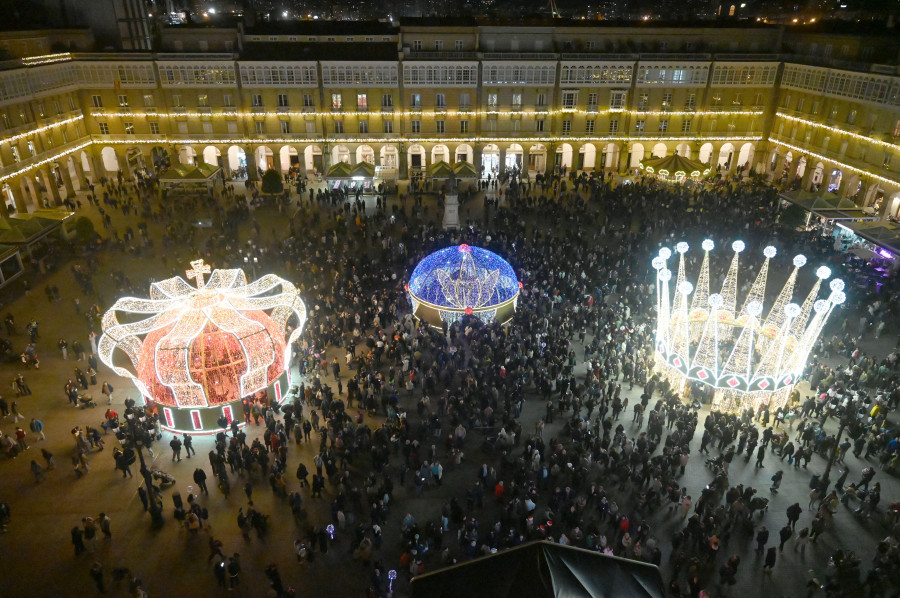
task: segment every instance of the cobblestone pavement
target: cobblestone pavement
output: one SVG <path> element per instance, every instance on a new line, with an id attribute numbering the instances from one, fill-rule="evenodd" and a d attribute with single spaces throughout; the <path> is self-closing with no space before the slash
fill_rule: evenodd
<path id="1" fill-rule="evenodd" d="M 241 584 L 231 595 L 266 596 L 265 565 L 276 563 L 286 584 L 295 588 L 298 596 L 363 596 L 370 570 L 352 557 L 349 530 L 338 530 L 333 548 L 309 565 L 297 565 L 292 544 L 306 529 L 295 525 L 286 502 L 274 496 L 262 479 L 255 484 L 254 507 L 271 516 L 271 532 L 264 538 L 242 539 L 235 520 L 238 507 L 246 506 L 246 498 L 236 483 L 228 499 L 211 484 L 210 494 L 199 499 L 210 511 L 209 530 L 192 535 L 172 517 L 171 489 L 165 492 L 165 525 L 161 531 L 152 531 L 137 496 L 139 477 L 123 480 L 113 469 L 111 448 L 116 439 L 107 435 L 106 450 L 89 455 L 90 473 L 77 480 L 70 461 L 74 448 L 71 427 L 100 424 L 106 405 L 84 410 L 70 406 L 61 389 L 77 362 L 63 360 L 55 344 L 59 337 L 87 342 L 85 325 L 77 317 L 72 300 L 79 294 L 66 263 L 56 272 L 33 283 L 31 295 L 20 295 L 1 309 L 15 314 L 20 330 L 31 317 L 40 321 L 40 370 L 21 371 L 21 364 L 0 364 L 0 380 L 8 382 L 18 373 L 23 372 L 34 393 L 18 400 L 25 428 L 33 415 L 44 421 L 47 440 L 41 441 L 28 434 L 31 448 L 12 461 L 0 457 L 0 500 L 10 503 L 13 513 L 7 534 L 0 534 L 0 596 L 54 596 L 91 595 L 96 591 L 88 571 L 96 560 L 104 565 L 110 595 L 126 595 L 127 587 L 111 582 L 112 567 L 127 567 L 139 576 L 150 596 L 220 596 L 208 557 L 207 533 L 223 541 L 225 554 L 240 553 L 243 571 Z M 803 595 L 810 571 L 822 575 L 827 557 L 838 547 L 855 550 L 867 567 L 876 540 L 886 536 L 886 528 L 874 519 L 863 523 L 841 506 L 831 529 L 803 555 L 793 551 L 793 539 L 781 555 L 771 578 L 763 574 L 761 558 L 754 554 L 753 530 L 735 534 L 721 550 L 742 555 L 742 567 L 731 595 Z M 477 432 L 468 438 L 464 465 L 454 471 L 447 468 L 444 485 L 416 497 L 411 485 L 396 488 L 382 548 L 377 555 L 388 568 L 398 568 L 400 523 L 406 512 L 413 512 L 420 523 L 438 518 L 442 504 L 474 483 L 478 464 L 495 456 L 482 454 Z M 108 307 L 116 293 L 109 272 L 123 269 L 135 280 L 168 276 L 173 265 L 184 265 L 195 256 L 181 246 L 167 253 L 165 261 L 158 257 L 103 254 L 97 289 Z M 786 520 L 785 507 L 797 501 L 806 509 L 809 477 L 824 470 L 825 460 L 816 454 L 807 469 L 789 469 L 762 522 L 771 530 L 773 544 Z M 195 466 L 209 466 L 205 455 L 213 445 L 210 438 L 196 438 L 197 457 L 172 464 L 165 435 L 152 462 L 177 477 L 176 488 L 186 495 Z M 96 517 L 102 511 L 112 519 L 112 540 L 98 539 L 95 553 L 74 557 L 69 532 L 84 516 Z M 767 496 L 770 476 L 782 465 L 770 454 L 761 469 L 739 457 L 731 466 L 730 482 L 754 485 Z M 647 518 L 663 547 L 663 576 L 669 581 L 668 540 L 682 522 L 664 508 Z M 711 478 L 698 451 L 701 433 L 697 433 L 692 444 L 693 454 L 682 482 L 695 497 Z M 330 486 L 321 500 L 308 498 L 308 490 L 303 490 L 310 524 L 324 525 L 330 518 Z M 138 396 L 131 384 L 101 365 L 99 381 L 109 380 L 116 388 L 113 405 L 121 414 L 126 396 Z M 35 483 L 29 465 L 32 458 L 41 463 L 40 449 L 46 446 L 55 456 L 56 466 L 41 484 Z M 530 395 L 522 415 L 523 431 L 530 431 L 544 411 L 543 403 Z M 304 444 L 290 449 L 287 470 L 293 474 L 299 459 L 311 467 L 315 448 Z M 283 228 L 283 218 L 272 209 L 257 212 L 262 232 Z M 879 471 L 886 505 L 897 495 L 897 480 Z M 63 300 L 50 304 L 42 293 L 46 284 L 58 285 Z M 482 522 L 492 522 L 498 510 L 491 500 L 477 515 Z M 850 455 L 847 459 L 853 481 L 866 464 Z M 116 214 L 113 222 L 119 231 L 137 220 Z M 545 439 L 559 435 L 560 418 L 544 430 Z M 395 586 L 401 596 L 407 588 L 406 575 L 401 571 Z M 470 217 L 481 218 L 481 200 L 472 201 Z M 426 557 L 427 571 L 439 566 L 436 554 Z M 5 434 L 15 430 L 9 417 L 0 424 Z M 249 225 L 240 231 L 240 242 L 253 237 Z M 25 335 L 12 337 L 18 351 L 25 345 Z M 85 208 L 80 212 L 98 220 L 97 208 Z M 804 511 L 799 527 L 810 524 L 812 513 Z M 248 442 L 258 435 L 261 427 L 249 427 Z M 406 407 L 415 414 L 414 399 L 403 398 Z M 641 390 L 623 392 L 634 403 Z M 150 223 L 151 237 L 161 233 L 158 224 Z M 293 475 L 288 478 L 289 491 L 299 487 Z M 630 412 L 623 415 L 625 427 L 630 430 Z M 882 339 L 883 351 L 896 339 Z M 628 498 L 622 497 L 619 502 L 627 513 Z M 446 538 L 446 544 L 456 547 L 455 538 Z M 368 519 L 368 513 L 356 513 L 356 518 Z M 99 387 L 91 388 L 95 397 L 100 397 Z"/>

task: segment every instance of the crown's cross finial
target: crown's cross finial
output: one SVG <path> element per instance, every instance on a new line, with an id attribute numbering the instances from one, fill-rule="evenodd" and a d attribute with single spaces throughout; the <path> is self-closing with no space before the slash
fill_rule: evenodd
<path id="1" fill-rule="evenodd" d="M 187 270 L 186 273 L 189 279 L 196 279 L 198 289 L 204 287 L 204 279 L 203 275 L 211 272 L 211 268 L 210 265 L 204 263 L 203 259 L 190 261 L 191 270 Z"/>

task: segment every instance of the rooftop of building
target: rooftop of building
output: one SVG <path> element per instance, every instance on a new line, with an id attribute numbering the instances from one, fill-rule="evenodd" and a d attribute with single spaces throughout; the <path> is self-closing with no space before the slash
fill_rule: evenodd
<path id="1" fill-rule="evenodd" d="M 240 56 L 244 60 L 259 61 L 266 60 L 277 61 L 281 60 L 304 61 L 308 60 L 379 61 L 396 61 L 398 57 L 397 44 L 392 42 L 247 42 Z"/>

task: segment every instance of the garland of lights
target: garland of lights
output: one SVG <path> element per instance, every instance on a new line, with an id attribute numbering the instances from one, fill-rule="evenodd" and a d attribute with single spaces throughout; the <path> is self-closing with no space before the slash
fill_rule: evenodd
<path id="1" fill-rule="evenodd" d="M 733 256 L 720 293 L 709 294 L 709 254 L 715 246 L 710 239 L 702 243 L 704 256 L 696 286 L 686 279 L 684 263 L 688 245 L 682 241 L 676 247 L 679 261 L 673 301 L 669 298 L 669 282 L 673 275 L 666 265 L 673 252 L 665 246 L 652 261 L 657 284 L 656 370 L 678 389 L 685 392 L 690 380 L 715 388 L 713 408 L 736 411 L 765 404 L 772 408 L 783 405 L 802 374 L 811 351 L 832 311 L 846 300 L 843 281 L 836 279 L 829 283 L 831 292 L 827 299 L 817 299 L 823 281 L 831 277 L 831 270 L 823 266 L 816 270 L 817 280 L 801 305 L 791 302 L 799 269 L 806 265 L 806 258 L 800 254 L 793 259 L 794 268 L 766 316 L 762 317 L 769 263 L 776 254 L 775 247 L 766 247 L 763 252 L 765 259 L 741 307 L 737 310 L 739 266 L 739 254 L 746 248 L 740 240 L 732 244 Z"/>
<path id="2" fill-rule="evenodd" d="M 248 285 L 244 272 L 238 269 L 214 270 L 206 282 L 203 275 L 212 271 L 202 260 L 194 260 L 187 272 L 188 279 L 196 279 L 196 288 L 179 276 L 150 284 L 150 299 L 120 298 L 102 318 L 103 333 L 98 344 L 99 358 L 118 374 L 132 379 L 145 396 L 169 405 L 168 392 L 175 407 L 207 407 L 232 399 L 248 396 L 267 387 L 282 371 L 289 371 L 291 345 L 302 332 L 306 319 L 306 308 L 293 284 L 270 273 Z M 238 377 L 239 397 L 229 397 L 219 389 L 196 381 L 199 371 L 203 380 L 222 385 Z M 114 364 L 115 349 L 125 351 L 137 373 Z M 151 315 L 146 319 L 122 322 L 118 314 Z M 284 333 L 292 316 L 299 322 L 285 340 Z M 204 343 L 200 356 L 191 348 L 198 342 Z M 162 397 L 159 388 L 168 389 Z"/>

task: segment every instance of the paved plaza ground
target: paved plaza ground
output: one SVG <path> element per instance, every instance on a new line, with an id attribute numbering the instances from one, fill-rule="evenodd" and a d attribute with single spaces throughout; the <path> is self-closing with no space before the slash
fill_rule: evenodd
<path id="1" fill-rule="evenodd" d="M 0 379 L 6 386 L 5 396 L 12 401 L 8 381 L 23 372 L 34 394 L 18 399 L 24 428 L 35 415 L 45 422 L 46 441 L 29 436 L 30 449 L 11 461 L 0 456 L 0 501 L 9 502 L 13 513 L 7 534 L 0 534 L 0 596 L 91 596 L 97 592 L 88 573 L 94 560 L 103 563 L 108 585 L 113 567 L 127 567 L 140 577 L 149 596 L 217 596 L 225 593 L 218 588 L 208 558 L 207 533 L 223 541 L 225 554 L 240 553 L 243 571 L 241 585 L 231 596 L 267 596 L 264 567 L 275 562 L 286 585 L 295 588 L 298 596 L 364 596 L 371 570 L 352 557 L 351 529 L 337 531 L 334 547 L 310 564 L 297 565 L 292 543 L 305 535 L 305 526 L 296 526 L 286 502 L 274 496 L 263 479 L 255 483 L 254 507 L 272 518 L 268 536 L 244 541 L 236 524 L 236 512 L 248 502 L 236 481 L 228 499 L 210 482 L 210 495 L 198 499 L 210 512 L 210 529 L 192 535 L 172 517 L 171 489 L 164 492 L 165 526 L 153 532 L 136 493 L 140 478 L 124 479 L 113 468 L 114 436 L 106 436 L 106 450 L 89 454 L 90 473 L 77 480 L 69 460 L 75 448 L 70 431 L 73 426 L 99 426 L 106 406 L 104 400 L 94 409 L 73 409 L 61 390 L 76 363 L 72 356 L 65 362 L 55 346 L 59 337 L 88 344 L 86 325 L 73 306 L 73 299 L 80 296 L 82 307 L 93 301 L 81 295 L 69 269 L 79 258 L 61 262 L 56 272 L 33 280 L 31 295 L 19 294 L 20 288 L 4 292 L 2 314 L 14 313 L 21 334 L 11 339 L 18 351 L 25 345 L 24 325 L 34 317 L 40 324 L 40 370 L 23 370 L 20 364 L 0 364 Z M 762 572 L 762 557 L 754 554 L 753 530 L 735 534 L 722 552 L 742 555 L 738 584 L 730 589 L 731 596 L 804 596 L 811 575 L 824 576 L 827 558 L 839 547 L 856 551 L 867 570 L 876 542 L 889 532 L 881 520 L 861 521 L 841 505 L 830 529 L 801 556 L 790 541 L 770 578 Z M 461 498 L 476 479 L 477 465 L 496 456 L 482 453 L 480 435 L 474 432 L 467 440 L 465 464 L 457 470 L 446 469 L 444 485 L 416 497 L 411 484 L 396 488 L 381 549 L 375 556 L 389 569 L 398 569 L 397 595 L 405 595 L 408 575 L 400 567 L 400 523 L 407 512 L 414 512 L 420 524 L 439 518 L 441 506 L 453 496 Z M 772 502 L 762 521 L 771 530 L 770 546 L 777 543 L 778 530 L 786 523 L 785 508 L 797 501 L 805 508 L 798 528 L 809 525 L 813 514 L 807 510 L 810 475 L 824 471 L 825 460 L 815 454 L 807 470 L 787 468 L 779 494 L 769 495 L 770 476 L 784 465 L 770 453 L 763 469 L 738 457 L 730 468 L 730 484 L 751 484 Z M 112 271 L 125 271 L 135 282 L 168 277 L 197 257 L 186 247 L 175 247 L 163 257 L 160 245 L 152 256 L 101 254 L 100 274 L 95 278 L 105 311 L 116 297 Z M 164 435 L 152 463 L 177 477 L 176 489 L 186 496 L 194 467 L 203 466 L 210 473 L 206 455 L 212 447 L 212 438 L 195 438 L 196 457 L 172 464 L 168 435 Z M 112 540 L 98 539 L 95 553 L 74 557 L 69 532 L 86 516 L 96 517 L 102 510 L 112 519 Z M 695 498 L 711 477 L 699 449 L 704 411 L 691 447 L 692 456 L 682 483 Z M 664 508 L 647 519 L 663 547 L 662 572 L 667 583 L 670 576 L 668 541 L 683 523 Z M 303 491 L 310 525 L 324 525 L 331 520 L 329 485 L 322 500 L 309 498 L 308 489 Z M 316 445 L 290 446 L 287 466 L 289 492 L 299 488 L 293 473 L 300 459 L 311 469 Z M 116 388 L 113 405 L 121 415 L 125 397 L 138 395 L 132 384 L 101 365 L 98 381 L 109 380 Z M 40 447 L 55 453 L 57 466 L 43 483 L 36 484 L 29 467 L 32 458 L 42 463 Z M 263 235 L 285 229 L 284 218 L 273 208 L 261 208 L 255 215 Z M 530 394 L 520 419 L 527 435 L 544 412 L 544 403 Z M 898 480 L 879 470 L 884 506 L 896 499 Z M 478 516 L 486 525 L 494 521 L 500 509 L 489 499 Z M 849 454 L 846 460 L 853 482 L 868 463 Z M 882 338 L 877 348 L 871 338 L 864 347 L 881 355 L 890 350 L 896 338 Z M 59 286 L 62 301 L 50 304 L 42 291 L 47 284 Z M 119 233 L 139 220 L 112 214 Z M 543 438 L 558 437 L 564 417 L 546 427 Z M 481 196 L 471 201 L 470 218 L 483 218 Z M 92 217 L 104 235 L 96 207 L 85 207 L 78 213 Z M 630 391 L 625 385 L 623 394 L 632 404 L 641 394 L 639 386 Z M 439 568 L 438 554 L 425 557 L 426 571 Z M 126 584 L 109 587 L 107 595 L 127 596 Z M 239 243 L 254 238 L 252 226 L 241 227 Z M 401 393 L 404 406 L 415 416 L 415 402 Z M 3 433 L 15 431 L 10 417 L 0 423 Z M 707 586 L 712 596 L 721 595 L 714 577 Z M 159 224 L 150 222 L 151 238 L 161 236 Z M 248 443 L 264 428 L 249 426 Z M 620 420 L 631 432 L 630 409 Z M 369 513 L 355 513 L 357 520 L 367 520 Z M 456 546 L 455 538 L 447 538 L 444 545 Z M 374 210 L 374 198 L 367 199 L 369 209 Z M 90 390 L 102 400 L 98 386 Z M 618 502 L 628 511 L 625 497 Z M 328 360 L 339 354 L 333 348 Z"/>

